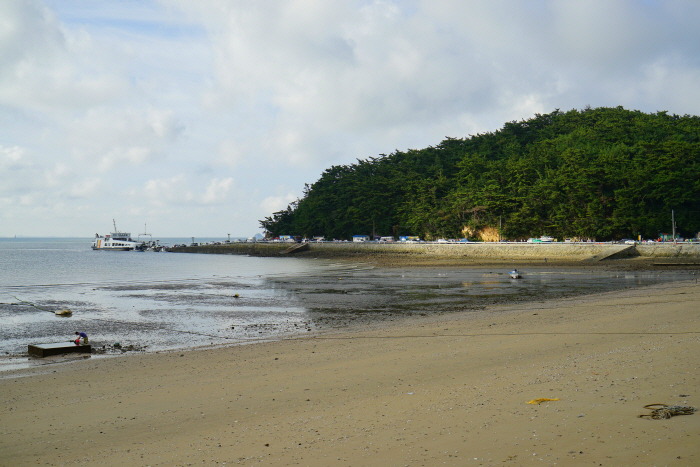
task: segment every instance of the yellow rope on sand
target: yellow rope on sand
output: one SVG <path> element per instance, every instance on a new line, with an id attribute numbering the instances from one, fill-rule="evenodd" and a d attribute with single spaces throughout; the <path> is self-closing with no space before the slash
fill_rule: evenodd
<path id="1" fill-rule="evenodd" d="M 527 402 L 529 404 L 536 404 L 538 405 L 545 401 L 559 401 L 559 399 L 557 398 L 536 398 L 538 399 L 534 399 Z"/>

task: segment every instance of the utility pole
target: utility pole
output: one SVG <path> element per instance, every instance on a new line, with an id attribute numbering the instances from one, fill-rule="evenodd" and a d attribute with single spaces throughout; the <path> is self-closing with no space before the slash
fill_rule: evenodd
<path id="1" fill-rule="evenodd" d="M 673 209 L 672 212 L 672 239 L 675 244 L 676 241 L 676 231 L 675 214 Z"/>

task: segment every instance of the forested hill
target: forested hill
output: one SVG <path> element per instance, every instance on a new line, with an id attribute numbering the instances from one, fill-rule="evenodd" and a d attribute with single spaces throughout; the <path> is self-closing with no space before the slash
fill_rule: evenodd
<path id="1" fill-rule="evenodd" d="M 638 237 L 653 238 L 672 229 L 671 214 L 674 210 L 678 234 L 690 237 L 700 231 L 700 118 L 696 116 L 677 116 L 661 112 L 649 114 L 617 107 L 553 112 L 524 121 L 506 123 L 499 131 L 458 139 L 448 138 L 435 147 L 397 152 L 327 169 L 315 183 L 306 186 L 303 197 L 259 223 L 271 235 L 324 236 L 328 238 L 348 239 L 353 235 L 387 236 L 415 235 L 425 239 L 468 237 L 477 240 L 496 236 L 514 240 L 543 235 L 603 240 Z"/>

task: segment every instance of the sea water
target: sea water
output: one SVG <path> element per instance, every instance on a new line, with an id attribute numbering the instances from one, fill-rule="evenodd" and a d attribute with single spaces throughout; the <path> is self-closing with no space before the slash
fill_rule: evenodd
<path id="1" fill-rule="evenodd" d="M 276 277 L 297 277 L 321 274 L 338 268 L 329 263 L 277 258 L 255 258 L 246 256 L 178 254 L 164 252 L 92 251 L 89 238 L 55 239 L 0 239 L 0 356 L 11 357 L 24 354 L 29 343 L 69 342 L 77 331 L 87 331 L 94 347 L 104 346 L 106 350 L 133 348 L 150 351 L 235 342 L 273 336 L 288 335 L 304 325 L 305 310 L 290 302 L 289 292 L 269 282 Z M 71 310 L 71 317 L 61 317 L 55 314 L 61 310 Z M 169 238 L 168 244 L 185 243 Z"/>
<path id="2" fill-rule="evenodd" d="M 548 298 L 618 289 L 686 278 L 682 273 L 632 272 L 534 267 L 523 269 L 524 279 L 514 280 L 507 275 L 508 268 L 408 268 L 378 269 L 364 264 L 290 257 L 266 258 L 231 255 L 192 254 L 161 252 L 92 251 L 89 238 L 43 238 L 19 239 L 0 239 L 0 371 L 40 363 L 26 356 L 27 344 L 69 342 L 77 331 L 87 331 L 94 349 L 104 355 L 120 354 L 124 350 L 155 351 L 271 340 L 404 318 L 414 315 L 460 311 L 478 311 L 489 304 Z M 188 243 L 186 239 L 165 239 L 164 244 Z M 59 310 L 71 310 L 70 317 L 57 316 Z"/>

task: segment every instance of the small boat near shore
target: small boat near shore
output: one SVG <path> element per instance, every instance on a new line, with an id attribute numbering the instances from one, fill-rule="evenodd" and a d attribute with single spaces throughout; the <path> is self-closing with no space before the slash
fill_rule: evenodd
<path id="1" fill-rule="evenodd" d="M 160 244 L 158 240 L 153 241 L 151 233 L 147 233 L 146 223 L 144 226 L 144 233 L 138 235 L 137 242 L 140 245 L 135 249 L 141 251 L 154 251 L 158 252 L 165 251 L 165 246 Z"/>
<path id="2" fill-rule="evenodd" d="M 509 276 L 513 279 L 520 279 L 522 278 L 522 274 L 516 269 L 513 270 L 509 272 Z"/>

